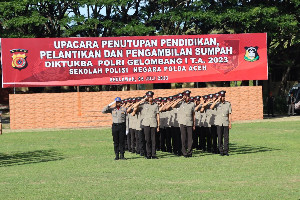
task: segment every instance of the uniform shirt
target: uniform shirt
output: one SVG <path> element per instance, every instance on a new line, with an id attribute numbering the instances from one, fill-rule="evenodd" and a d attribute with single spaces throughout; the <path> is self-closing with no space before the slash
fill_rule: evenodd
<path id="1" fill-rule="evenodd" d="M 204 109 L 204 112 L 200 112 L 200 127 L 206 127 L 208 126 L 205 126 L 206 116 L 206 112 Z"/>
<path id="2" fill-rule="evenodd" d="M 159 114 L 159 107 L 158 105 L 154 103 L 150 104 L 151 103 L 145 103 L 139 106 L 139 107 L 141 111 L 142 117 L 143 115 L 142 125 L 144 126 L 157 127 L 157 114 Z"/>
<path id="3" fill-rule="evenodd" d="M 207 108 L 205 109 L 206 117 L 204 123 L 204 127 L 211 127 L 212 123 L 213 125 L 212 119 L 212 115 L 213 111 L 210 109 L 210 105 L 207 105 Z"/>
<path id="4" fill-rule="evenodd" d="M 166 114 L 168 113 L 164 112 L 160 112 L 159 114 L 160 120 L 160 128 L 164 128 L 167 127 L 167 119 L 166 116 L 167 118 Z"/>
<path id="5" fill-rule="evenodd" d="M 199 126 L 198 127 L 200 126 L 201 118 L 202 117 L 201 114 L 200 110 L 199 110 L 195 112 L 195 126 Z"/>
<path id="6" fill-rule="evenodd" d="M 168 112 L 168 120 L 167 125 L 168 123 L 169 127 L 174 127 L 174 122 L 175 118 L 174 109 L 172 109 L 168 111 L 165 112 Z"/>
<path id="7" fill-rule="evenodd" d="M 114 123 L 125 123 L 126 119 L 126 108 L 122 107 L 121 106 L 118 110 L 116 107 L 111 108 L 110 106 L 106 106 L 102 111 L 102 113 L 111 113 L 112 115 L 113 124 Z"/>
<path id="8" fill-rule="evenodd" d="M 135 114 L 136 118 L 136 124 L 135 129 L 141 131 L 142 129 L 142 124 L 141 123 L 143 118 L 141 112 L 138 112 Z"/>
<path id="9" fill-rule="evenodd" d="M 136 128 L 136 119 L 137 117 L 136 116 L 132 116 L 130 113 L 128 116 L 129 123 L 128 124 L 129 128 L 134 129 Z"/>
<path id="10" fill-rule="evenodd" d="M 220 102 L 215 105 L 216 110 L 217 114 L 215 122 L 216 125 L 223 126 L 228 126 L 229 124 L 229 114 L 233 113 L 232 112 L 232 110 L 230 102 L 226 101 L 224 103 Z"/>
<path id="11" fill-rule="evenodd" d="M 164 111 L 165 118 L 166 122 L 166 127 L 171 127 L 170 122 L 170 120 L 171 116 L 170 111 Z M 161 113 L 163 113 L 162 111 Z"/>
<path id="12" fill-rule="evenodd" d="M 179 112 L 179 108 L 174 108 L 173 111 L 173 120 L 174 118 L 173 123 L 173 127 L 180 127 L 179 121 L 179 117 L 178 112 Z"/>
<path id="13" fill-rule="evenodd" d="M 217 114 L 217 110 L 215 106 L 214 108 L 209 110 L 211 110 L 211 115 L 210 124 L 213 125 L 218 125 L 216 123 L 218 112 Z"/>
<path id="14" fill-rule="evenodd" d="M 195 104 L 192 102 L 187 102 L 189 103 L 183 102 L 182 102 L 179 107 L 178 118 L 179 124 L 185 125 L 188 126 L 193 126 L 193 115 L 195 108 Z"/>

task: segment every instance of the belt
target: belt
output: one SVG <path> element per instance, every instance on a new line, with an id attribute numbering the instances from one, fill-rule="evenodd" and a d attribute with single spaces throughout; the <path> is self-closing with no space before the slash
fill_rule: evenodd
<path id="1" fill-rule="evenodd" d="M 125 125 L 125 122 L 121 122 L 123 123 L 113 123 L 114 126 Z"/>

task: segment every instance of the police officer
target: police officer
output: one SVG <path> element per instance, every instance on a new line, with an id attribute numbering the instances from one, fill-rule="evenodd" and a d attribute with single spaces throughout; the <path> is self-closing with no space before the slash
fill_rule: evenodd
<path id="1" fill-rule="evenodd" d="M 167 104 L 165 108 L 165 110 L 169 112 L 169 118 L 168 123 L 170 127 L 171 125 L 171 134 L 172 142 L 173 154 L 178 156 L 182 156 L 181 145 L 181 139 L 180 126 L 178 120 L 178 114 L 179 108 L 176 107 L 177 104 L 181 101 L 182 101 L 183 95 L 184 94 L 180 93 L 178 94 L 173 96 L 173 98 L 170 98 L 169 96 L 170 101 L 171 102 Z"/>
<path id="2" fill-rule="evenodd" d="M 178 103 L 173 105 L 173 108 L 179 105 L 179 113 L 178 111 L 181 136 L 182 153 L 184 157 L 192 157 L 192 153 L 193 137 L 192 139 L 193 130 L 195 130 L 195 105 L 193 102 L 189 101 L 190 93 L 192 93 L 188 90 L 187 90 L 183 92 L 183 97 L 182 101 L 177 101 Z"/>
<path id="3" fill-rule="evenodd" d="M 159 112 L 160 120 L 160 148 L 162 152 L 166 152 L 167 150 L 166 146 L 167 144 L 167 129 L 166 131 L 167 126 L 167 122 L 168 118 L 167 114 L 169 113 L 165 112 L 162 112 L 162 109 L 167 102 L 167 98 L 163 97 L 165 98 L 158 98 L 158 101 L 160 101 L 159 108 L 160 114 Z"/>
<path id="4" fill-rule="evenodd" d="M 128 124 L 129 128 L 129 132 L 127 136 L 129 136 L 128 143 L 129 146 L 128 147 L 129 152 L 136 153 L 136 121 L 136 116 L 128 115 L 129 122 Z M 135 102 L 136 104 L 136 98 L 134 97 L 135 98 L 131 98 L 131 101 L 127 109 L 127 113 L 129 113 L 130 109 L 131 111 L 134 104 Z"/>
<path id="5" fill-rule="evenodd" d="M 199 147 L 201 146 L 200 144 L 201 140 L 200 139 L 201 133 L 204 133 L 203 121 L 202 121 L 204 116 L 204 112 L 201 112 L 200 109 L 203 105 L 203 98 L 200 96 L 196 96 L 195 99 L 196 99 L 195 104 L 195 128 L 193 142 L 193 146 L 198 150 L 202 149 Z"/>
<path id="6" fill-rule="evenodd" d="M 200 135 L 200 129 L 201 119 L 202 115 L 201 114 L 200 109 L 202 105 L 201 106 L 200 101 L 201 97 L 200 96 L 196 96 L 194 97 L 195 99 L 195 129 L 193 135 L 193 148 L 194 148 L 198 150 L 200 149 L 199 139 Z"/>
<path id="7" fill-rule="evenodd" d="M 217 114 L 215 122 L 217 128 L 218 140 L 218 145 L 221 157 L 225 155 L 229 156 L 228 152 L 229 150 L 229 129 L 231 129 L 231 114 L 232 112 L 231 103 L 227 101 L 225 101 L 225 95 L 226 91 L 221 91 L 219 92 L 220 96 L 217 100 L 215 100 L 211 106 L 211 109 L 217 108 L 216 109 Z"/>
<path id="8" fill-rule="evenodd" d="M 208 132 L 206 138 L 207 136 L 207 151 L 210 152 L 216 153 L 218 152 L 217 141 L 217 134 L 216 119 L 218 114 L 216 108 L 212 108 L 214 109 L 210 109 L 211 118 L 210 121 L 211 129 L 210 127 L 210 132 Z M 218 93 L 214 94 L 211 94 L 209 95 L 211 103 L 210 105 L 215 101 L 218 99 L 219 95 Z"/>
<path id="9" fill-rule="evenodd" d="M 154 92 L 150 91 L 149 91 L 147 92 L 146 93 L 146 98 L 145 98 L 136 104 L 135 103 L 133 114 L 137 112 L 141 112 L 141 114 L 143 117 L 141 124 L 143 125 L 144 135 L 145 133 L 146 147 L 147 154 L 146 158 L 149 159 L 158 159 L 156 155 L 156 131 L 159 132 L 160 121 L 159 118 L 159 106 L 155 103 L 153 102 L 153 98 Z"/>
<path id="10" fill-rule="evenodd" d="M 136 140 L 137 148 L 137 153 L 141 155 L 141 156 L 145 156 L 146 149 L 145 142 L 145 135 L 143 131 L 141 122 L 143 118 L 141 114 L 141 112 L 135 114 L 136 118 L 136 134 L 137 142 Z M 142 100 L 142 97 L 138 97 L 136 101 L 137 101 L 137 103 Z"/>
<path id="11" fill-rule="evenodd" d="M 169 110 L 170 107 L 173 103 L 173 96 L 171 96 L 163 98 L 164 103 L 165 102 L 162 107 L 161 106 L 159 111 L 165 116 L 166 124 L 166 147 L 167 152 L 171 153 L 173 152 L 172 143 L 174 147 L 174 138 L 172 133 L 174 121 L 173 110 Z"/>
<path id="12" fill-rule="evenodd" d="M 105 107 L 102 111 L 102 113 L 111 113 L 113 122 L 112 127 L 112 133 L 114 145 L 115 156 L 115 160 L 123 159 L 127 159 L 124 157 L 125 145 L 125 137 L 126 127 L 125 123 L 126 119 L 126 108 L 122 107 L 121 106 L 121 98 L 117 96 L 114 101 Z M 116 106 L 114 107 L 110 107 L 114 104 L 116 104 Z"/>

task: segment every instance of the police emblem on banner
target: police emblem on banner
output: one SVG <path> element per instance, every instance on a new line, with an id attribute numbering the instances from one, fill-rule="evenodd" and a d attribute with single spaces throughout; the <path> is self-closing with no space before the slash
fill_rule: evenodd
<path id="1" fill-rule="evenodd" d="M 250 47 L 244 47 L 246 51 L 245 53 L 244 60 L 251 62 L 253 62 L 259 60 L 259 56 L 257 51 L 258 49 L 258 47 L 257 46 L 253 47 L 252 46 Z"/>
<path id="2" fill-rule="evenodd" d="M 12 67 L 19 70 L 26 68 L 28 64 L 26 60 L 26 56 L 27 57 L 25 53 L 29 52 L 27 51 L 29 50 L 21 49 L 14 49 L 9 51 L 12 53 L 13 53 L 12 60 L 13 58 L 12 63 Z"/>

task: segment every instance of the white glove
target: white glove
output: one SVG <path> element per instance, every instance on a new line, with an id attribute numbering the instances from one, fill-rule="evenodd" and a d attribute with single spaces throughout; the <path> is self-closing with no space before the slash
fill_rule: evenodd
<path id="1" fill-rule="evenodd" d="M 126 135 L 128 135 L 129 131 L 127 129 L 126 131 Z"/>
<path id="2" fill-rule="evenodd" d="M 113 105 L 115 102 L 116 101 L 114 101 L 110 103 L 109 106 Z"/>

